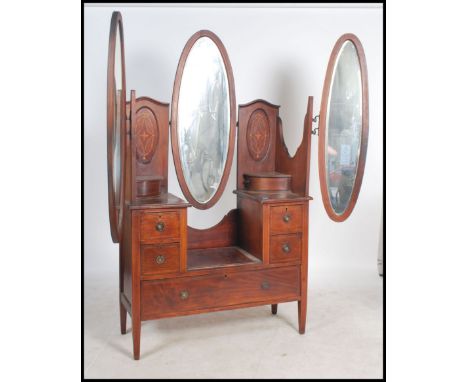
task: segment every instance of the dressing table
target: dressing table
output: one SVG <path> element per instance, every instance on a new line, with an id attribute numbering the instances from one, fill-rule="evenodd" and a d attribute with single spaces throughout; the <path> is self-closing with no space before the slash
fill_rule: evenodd
<path id="1" fill-rule="evenodd" d="M 109 213 L 112 240 L 119 245 L 119 292 L 121 333 L 125 335 L 127 314 L 131 316 L 134 359 L 140 358 L 141 321 L 265 305 L 270 305 L 272 314 L 277 314 L 279 303 L 298 302 L 298 333 L 305 334 L 307 307 L 309 202 L 309 173 L 313 119 L 313 97 L 308 98 L 304 121 L 302 142 L 294 156 L 289 154 L 283 138 L 284 132 L 278 106 L 263 100 L 257 100 L 237 106 L 233 72 L 226 49 L 220 39 L 211 31 L 201 30 L 190 38 L 182 51 L 175 78 L 171 105 L 146 97 L 137 97 L 133 89 L 127 102 L 122 15 L 115 11 L 112 16 L 109 40 L 107 106 Z M 322 198 L 337 222 L 350 215 L 356 201 L 363 174 L 367 141 L 367 78 L 364 55 L 359 40 L 353 35 L 345 35 L 338 41 L 331 59 L 325 82 L 326 96 L 322 98 L 320 130 Z M 339 104 L 340 84 L 336 86 L 342 47 L 349 43 L 356 48 L 355 60 L 360 71 L 360 93 L 351 95 L 358 100 L 337 117 L 328 110 Z M 208 209 L 216 203 L 224 191 L 236 194 L 237 206 L 216 225 L 207 229 L 192 228 L 187 220 L 188 208 Z M 185 200 L 170 193 L 168 189 L 168 163 L 169 135 L 177 177 Z M 237 150 L 235 190 L 225 190 L 232 165 L 235 146 Z M 338 156 L 325 153 L 325 131 L 331 131 L 328 144 L 336 141 Z M 353 121 L 351 134 L 338 129 L 344 118 Z M 330 181 L 330 163 L 333 167 L 334 181 Z"/>

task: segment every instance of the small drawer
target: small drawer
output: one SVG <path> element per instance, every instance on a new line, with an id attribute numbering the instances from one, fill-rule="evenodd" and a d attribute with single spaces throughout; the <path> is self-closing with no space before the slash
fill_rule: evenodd
<path id="1" fill-rule="evenodd" d="M 271 236 L 270 239 L 270 263 L 277 263 L 300 260 L 301 256 L 302 240 L 302 233 L 297 233 L 295 234 L 287 234 Z"/>
<path id="2" fill-rule="evenodd" d="M 270 233 L 272 234 L 302 232 L 303 216 L 303 205 L 280 205 L 278 206 L 272 206 L 270 216 Z"/>
<path id="3" fill-rule="evenodd" d="M 183 278 L 168 280 L 142 281 L 141 286 L 141 318 L 145 320 L 176 315 L 181 312 L 187 312 L 194 313 L 208 309 L 224 307 L 247 303 L 252 303 L 275 300 L 279 301 L 299 298 L 300 292 L 300 271 L 298 266 L 276 268 L 246 272 L 239 272 L 197 277 Z"/>
<path id="4" fill-rule="evenodd" d="M 150 243 L 173 242 L 180 241 L 180 218 L 179 211 L 174 211 L 172 212 L 144 213 L 141 218 L 141 222 L 140 239 L 142 243 Z"/>
<path id="5" fill-rule="evenodd" d="M 146 275 L 166 273 L 179 272 L 180 260 L 180 249 L 179 244 L 172 244 L 168 245 L 141 245 L 141 274 L 146 276 Z"/>

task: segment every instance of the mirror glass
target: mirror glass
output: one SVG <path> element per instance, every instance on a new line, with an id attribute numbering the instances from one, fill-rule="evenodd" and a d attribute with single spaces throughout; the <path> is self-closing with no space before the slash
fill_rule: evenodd
<path id="1" fill-rule="evenodd" d="M 327 185 L 330 202 L 336 214 L 341 215 L 346 209 L 350 201 L 356 177 L 360 153 L 362 122 L 362 89 L 361 72 L 358 54 L 355 45 L 348 39 L 342 46 L 334 67 L 329 98 L 328 98 L 325 153 L 327 173 Z"/>
<path id="2" fill-rule="evenodd" d="M 206 203 L 212 198 L 219 186 L 226 163 L 229 144 L 230 122 L 230 106 L 228 77 L 221 53 L 215 43 L 208 37 L 200 37 L 194 44 L 187 57 L 181 80 L 177 114 L 179 152 L 181 165 L 186 183 L 193 197 L 200 203 Z"/>
<path id="3" fill-rule="evenodd" d="M 117 26 L 116 31 L 115 50 L 114 73 L 114 118 L 113 141 L 113 187 L 116 201 L 120 200 L 121 164 L 121 133 L 122 101 L 122 97 L 125 96 L 122 92 L 122 66 L 121 41 L 119 27 Z"/>

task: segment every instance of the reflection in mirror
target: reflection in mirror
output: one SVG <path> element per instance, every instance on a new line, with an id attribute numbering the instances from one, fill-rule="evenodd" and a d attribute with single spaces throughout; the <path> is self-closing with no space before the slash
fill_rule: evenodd
<path id="1" fill-rule="evenodd" d="M 330 202 L 336 214 L 341 215 L 348 207 L 353 190 L 356 177 L 360 153 L 362 122 L 362 88 L 360 64 L 356 48 L 352 41 L 347 40 L 342 46 L 335 64 L 331 84 L 330 95 L 328 99 L 327 116 L 325 153 L 327 174 L 327 185 Z"/>
<path id="2" fill-rule="evenodd" d="M 229 144 L 230 122 L 230 106 L 228 78 L 222 56 L 215 43 L 208 37 L 201 37 L 194 43 L 187 57 L 181 81 L 178 105 L 178 141 L 181 164 L 185 180 L 192 196 L 200 203 L 206 203 L 212 198 L 219 186 L 226 163 Z"/>
<path id="3" fill-rule="evenodd" d="M 121 158 L 121 133 L 120 129 L 121 127 L 122 99 L 121 101 L 122 93 L 122 66 L 121 43 L 119 27 L 117 26 L 116 30 L 115 51 L 114 76 L 114 85 L 115 83 L 114 92 L 114 131 L 113 138 L 114 136 L 113 147 L 113 185 L 116 204 L 120 199 L 120 192 Z"/>

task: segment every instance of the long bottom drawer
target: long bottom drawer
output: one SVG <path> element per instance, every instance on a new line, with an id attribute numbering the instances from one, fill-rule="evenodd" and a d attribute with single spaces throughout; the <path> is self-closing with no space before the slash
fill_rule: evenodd
<path id="1" fill-rule="evenodd" d="M 244 272 L 240 272 L 210 276 L 191 277 L 167 280 L 143 281 L 141 285 L 141 318 L 144 320 L 198 310 L 265 301 L 273 299 L 288 299 L 299 298 L 300 292 L 300 270 L 298 266 L 267 269 Z"/>

